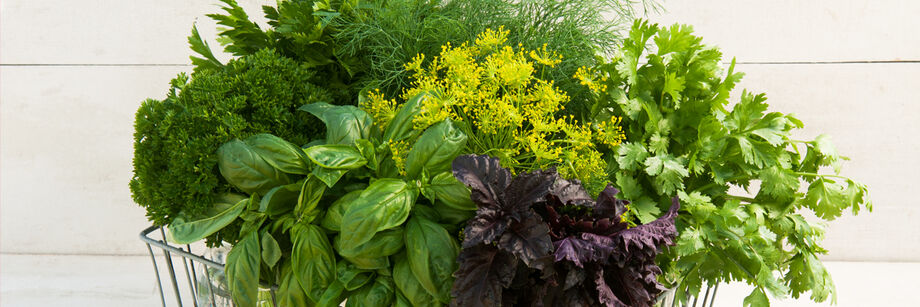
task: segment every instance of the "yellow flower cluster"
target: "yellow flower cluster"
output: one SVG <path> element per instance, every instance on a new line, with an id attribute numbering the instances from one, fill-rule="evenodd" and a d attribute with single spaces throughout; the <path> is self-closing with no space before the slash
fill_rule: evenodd
<path id="1" fill-rule="evenodd" d="M 564 165 L 558 168 L 560 175 L 566 178 L 575 178 L 580 179 L 587 190 L 596 193 L 604 189 L 607 182 L 606 168 L 607 164 L 604 160 L 601 153 L 595 150 L 585 150 L 581 151 L 567 151 L 564 156 Z"/>
<path id="2" fill-rule="evenodd" d="M 624 139 L 625 141 L 625 135 L 621 126 L 620 127 L 621 117 L 611 116 L 610 120 L 595 124 L 594 127 L 597 132 L 596 137 L 596 141 L 606 144 L 612 147 L 621 144 Z"/>
<path id="3" fill-rule="evenodd" d="M 413 121 L 415 130 L 422 130 L 445 119 L 451 118 L 469 136 L 468 151 L 479 154 L 488 154 L 498 157 L 503 165 L 522 171 L 538 168 L 557 167 L 565 177 L 582 179 L 587 186 L 594 182 L 606 183 L 605 163 L 594 142 L 616 146 L 623 140 L 622 131 L 616 120 L 594 124 L 579 124 L 571 117 L 558 116 L 570 98 L 550 81 L 540 79 L 543 70 L 554 68 L 563 59 L 556 52 L 547 50 L 545 46 L 536 50 L 526 50 L 519 45 L 515 47 L 506 45 L 508 30 L 500 29 L 482 32 L 471 46 L 467 42 L 457 46 L 443 45 L 440 54 L 427 61 L 425 55 L 418 55 L 404 67 L 411 73 L 414 80 L 411 87 L 403 90 L 401 97 L 404 101 L 421 93 L 428 93 L 432 96 L 423 101 Z M 361 106 L 377 120 L 389 121 L 395 112 L 394 103 L 375 92 L 367 95 L 369 99 Z M 401 149 L 398 144 L 389 144 L 395 160 L 400 158 Z M 591 77 L 590 71 L 581 68 L 576 76 Z"/>
<path id="4" fill-rule="evenodd" d="M 391 140 L 388 141 L 388 146 L 390 150 L 392 158 L 400 175 L 404 176 L 407 174 L 405 168 L 405 160 L 408 154 L 409 148 L 409 143 L 404 140 L 395 142 Z"/>
<path id="5" fill-rule="evenodd" d="M 606 76 L 599 76 L 592 70 L 586 67 L 582 66 L 575 72 L 574 78 L 580 80 L 580 84 L 586 86 L 591 90 L 596 93 L 600 93 L 605 91 L 608 86 L 602 82 L 608 81 Z"/>
<path id="6" fill-rule="evenodd" d="M 562 56 L 557 54 L 555 51 L 549 52 L 546 50 L 547 45 L 545 44 L 539 49 L 535 50 L 531 50 L 529 54 L 532 59 L 538 63 L 551 67 L 551 68 L 558 64 L 562 62 Z"/>
<path id="7" fill-rule="evenodd" d="M 359 107 L 365 110 L 371 115 L 376 125 L 381 128 L 385 127 L 395 116 L 396 112 L 396 101 L 391 99 L 389 100 L 385 99 L 383 94 L 377 88 L 374 91 L 367 94 L 365 99 L 359 99 Z"/>

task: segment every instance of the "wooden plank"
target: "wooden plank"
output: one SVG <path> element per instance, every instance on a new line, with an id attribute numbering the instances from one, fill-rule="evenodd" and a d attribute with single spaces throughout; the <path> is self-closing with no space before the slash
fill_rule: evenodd
<path id="1" fill-rule="evenodd" d="M 136 109 L 146 97 L 163 98 L 168 88 L 168 81 L 186 67 L 4 67 L 0 73 L 0 100 L 2 104 L 0 115 L 0 199 L 0 239 L 3 252 L 20 253 L 139 254 L 146 251 L 136 235 L 147 225 L 144 209 L 134 204 L 127 185 L 132 176 L 133 138 L 133 122 Z"/>
<path id="2" fill-rule="evenodd" d="M 834 61 L 855 61 L 870 60 L 883 61 L 906 60 L 920 60 L 920 36 L 915 33 L 920 27 L 920 2 L 907 0 L 830 0 L 808 1 L 785 0 L 779 1 L 731 0 L 698 1 L 682 0 L 672 0 L 662 2 L 668 13 L 650 18 L 655 22 L 668 25 L 678 23 L 693 25 L 698 35 L 702 35 L 707 44 L 720 46 L 727 55 L 736 57 L 743 62 Z"/>
<path id="3" fill-rule="evenodd" d="M 920 148 L 920 106 L 914 93 L 920 86 L 920 79 L 916 78 L 920 64 L 838 64 L 834 65 L 741 65 L 736 69 L 748 73 L 739 88 L 745 87 L 757 92 L 765 92 L 772 111 L 796 114 L 805 124 L 805 128 L 794 133 L 797 139 L 809 140 L 822 133 L 830 135 L 841 154 L 853 159 L 843 164 L 843 174 L 867 184 L 875 207 L 875 212 L 843 217 L 829 224 L 825 246 L 831 251 L 826 259 L 864 261 L 920 261 L 920 224 L 914 221 L 920 214 L 916 199 L 909 191 L 915 190 L 915 175 L 920 172 L 920 161 L 917 157 Z"/>
<path id="4" fill-rule="evenodd" d="M 190 1 L 183 0 L 139 1 L 90 0 L 80 1 L 15 1 L 3 1 L 0 31 L 0 63 L 9 64 L 188 64 L 191 53 L 187 41 L 193 24 L 197 21 L 201 34 L 216 52 L 222 49 L 215 40 L 216 24 L 204 14 L 221 12 L 218 0 Z M 273 0 L 238 0 L 239 4 L 253 17 L 262 17 L 261 4 L 275 4 Z M 220 55 L 221 60 L 227 60 L 227 55 Z"/>
<path id="5" fill-rule="evenodd" d="M 905 0 L 870 1 L 866 0 L 778 1 L 728 0 L 704 1 L 671 0 L 663 3 L 668 12 L 661 15 L 651 14 L 650 19 L 663 24 L 682 23 L 693 25 L 709 44 L 721 46 L 728 56 L 736 56 L 742 62 L 841 61 L 875 60 L 879 61 L 920 60 L 920 37 L 913 32 L 920 27 L 920 2 Z M 216 0 L 194 1 L 173 0 L 157 1 L 132 1 L 89 0 L 85 1 L 3 1 L 0 62 L 10 64 L 186 64 L 190 54 L 186 40 L 193 23 L 197 21 L 204 37 L 214 46 L 215 25 L 205 14 L 219 11 Z M 269 0 L 241 0 L 241 4 L 253 16 L 261 16 L 260 5 L 275 3 Z"/>

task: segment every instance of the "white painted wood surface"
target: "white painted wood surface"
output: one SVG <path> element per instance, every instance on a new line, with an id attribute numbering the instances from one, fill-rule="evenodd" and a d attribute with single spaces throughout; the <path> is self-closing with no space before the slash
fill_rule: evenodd
<path id="1" fill-rule="evenodd" d="M 157 307 L 161 304 L 152 265 L 148 256 L 130 256 L 44 255 L 40 256 L 2 254 L 0 261 L 0 306 L 31 307 L 64 306 L 121 307 Z M 920 263 L 837 262 L 833 261 L 825 263 L 834 280 L 838 290 L 838 307 L 897 306 L 916 306 L 916 299 L 912 294 L 920 285 L 920 280 L 910 277 L 920 275 Z M 741 306 L 743 300 L 753 289 L 743 284 L 720 284 L 714 306 L 725 307 Z M 773 307 L 831 306 L 828 302 L 818 304 L 810 301 L 807 296 L 794 300 L 790 298 L 772 300 Z M 185 306 L 190 306 L 187 282 L 182 269 L 178 267 L 180 292 L 184 297 Z M 173 298 L 171 284 L 166 283 L 167 306 L 178 306 Z M 161 272 L 166 275 L 164 263 L 161 256 L 158 261 Z M 176 259 L 174 265 L 182 265 Z"/>
<path id="2" fill-rule="evenodd" d="M 651 19 L 663 24 L 683 23 L 693 25 L 696 32 L 706 40 L 722 47 L 726 54 L 737 57 L 740 62 L 794 62 L 857 61 L 920 60 L 920 35 L 916 35 L 916 29 L 920 29 L 920 2 L 911 0 L 828 0 L 812 1 L 790 0 L 762 1 L 754 0 L 663 0 L 668 13 Z"/>
<path id="3" fill-rule="evenodd" d="M 170 77 L 187 69 L 189 54 L 186 38 L 194 21 L 214 47 L 214 23 L 202 15 L 217 11 L 216 1 L 9 0 L 0 2 L 0 110 L 0 251 L 6 253 L 103 254 L 140 254 L 146 252 L 135 236 L 145 225 L 144 210 L 132 204 L 127 186 L 131 173 L 133 118 L 137 106 L 146 97 L 163 98 Z M 807 125 L 799 134 L 804 138 L 826 133 L 832 135 L 841 153 L 854 159 L 844 165 L 844 174 L 868 183 L 876 208 L 874 213 L 842 218 L 831 224 L 826 245 L 832 252 L 827 259 L 920 261 L 920 223 L 914 222 L 920 213 L 912 194 L 913 179 L 920 169 L 916 156 L 920 151 L 920 106 L 914 93 L 920 86 L 920 63 L 864 64 L 781 64 L 777 63 L 888 61 L 920 60 L 920 17 L 920 1 L 823 0 L 819 1 L 668 1 L 664 3 L 670 12 L 652 19 L 665 25 L 676 21 L 692 24 L 707 43 L 721 46 L 727 57 L 737 57 L 740 62 L 765 64 L 738 65 L 747 75 L 742 86 L 767 93 L 773 110 L 798 114 Z M 249 0 L 239 1 L 254 14 L 259 4 L 274 1 Z"/>

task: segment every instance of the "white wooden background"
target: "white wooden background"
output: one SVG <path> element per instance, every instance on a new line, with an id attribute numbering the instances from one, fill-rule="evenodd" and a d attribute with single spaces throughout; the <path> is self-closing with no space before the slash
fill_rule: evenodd
<path id="1" fill-rule="evenodd" d="M 143 209 L 132 203 L 127 183 L 131 176 L 132 140 L 134 112 L 143 98 L 163 98 L 171 78 L 181 71 L 190 71 L 186 38 L 196 19 L 204 37 L 214 39 L 214 25 L 204 14 L 217 11 L 216 0 L 166 0 L 154 1 L 100 0 L 0 0 L 0 252 L 7 254 L 73 254 L 138 255 L 146 252 L 136 234 L 147 225 Z M 920 169 L 920 106 L 916 94 L 920 89 L 920 2 L 903 0 L 740 1 L 736 0 L 684 1 L 671 0 L 664 3 L 669 13 L 651 16 L 653 21 L 665 24 L 677 22 L 693 25 L 707 43 L 720 46 L 728 57 L 737 57 L 738 70 L 748 73 L 741 86 L 767 94 L 773 110 L 798 114 L 807 126 L 797 134 L 806 139 L 822 133 L 831 134 L 841 153 L 852 158 L 844 167 L 844 174 L 868 184 L 875 207 L 874 213 L 842 217 L 830 225 L 825 246 L 831 250 L 827 260 L 880 261 L 920 261 L 920 211 L 915 190 Z M 249 11 L 257 14 L 257 5 L 274 1 L 240 0 Z"/>

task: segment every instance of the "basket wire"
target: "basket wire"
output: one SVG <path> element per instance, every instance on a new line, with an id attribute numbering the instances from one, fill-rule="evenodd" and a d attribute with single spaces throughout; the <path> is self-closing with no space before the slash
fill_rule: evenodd
<path id="1" fill-rule="evenodd" d="M 177 306 L 189 306 L 183 304 L 183 297 L 180 285 L 181 274 L 177 274 L 176 265 L 181 259 L 181 264 L 191 297 L 192 307 L 215 307 L 222 302 L 228 306 L 236 306 L 228 300 L 224 303 L 215 294 L 215 289 L 213 285 L 215 281 L 220 281 L 211 274 L 215 272 L 223 274 L 225 266 L 212 256 L 210 260 L 203 254 L 193 253 L 191 245 L 175 246 L 167 243 L 164 228 L 156 226 L 150 226 L 142 231 L 139 236 L 146 245 L 152 262 L 162 305 L 164 307 L 174 305 L 167 305 L 167 296 L 161 271 L 158 262 L 155 249 L 161 250 L 167 273 L 169 285 L 172 290 Z M 276 287 L 270 286 L 263 283 L 261 287 L 268 290 L 270 294 L 269 306 L 277 306 L 275 298 Z M 196 263 L 202 266 L 204 282 L 200 282 L 196 269 Z M 161 239 L 156 239 L 150 236 L 155 232 L 159 232 Z M 201 292 L 206 289 L 207 295 Z"/>

